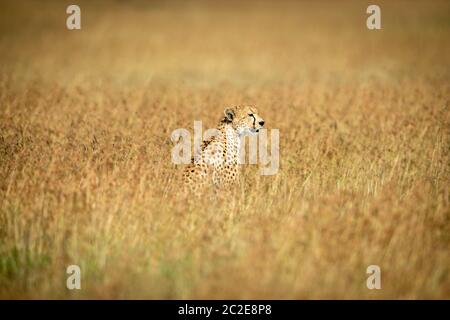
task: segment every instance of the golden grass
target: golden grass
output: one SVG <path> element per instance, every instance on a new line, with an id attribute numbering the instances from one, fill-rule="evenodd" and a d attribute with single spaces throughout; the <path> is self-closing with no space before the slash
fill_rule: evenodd
<path id="1" fill-rule="evenodd" d="M 0 298 L 431 298 L 450 298 L 449 148 L 450 144 L 449 85 L 450 75 L 449 2 L 382 2 L 382 31 L 370 31 L 365 28 L 366 2 L 285 2 L 281 3 L 231 2 L 128 3 L 79 1 L 82 13 L 82 31 L 65 30 L 65 2 L 28 3 L 2 2 L 0 10 L 0 277 Z M 226 106 L 243 103 L 256 104 L 269 127 L 280 129 L 281 170 L 274 176 L 259 176 L 256 165 L 246 167 L 241 184 L 222 198 L 185 199 L 180 193 L 179 167 L 170 162 L 170 133 L 178 127 L 192 128 L 195 119 L 213 128 Z M 81 291 L 66 290 L 66 266 L 77 263 L 82 269 Z M 366 267 L 374 263 L 382 267 L 382 290 L 366 289 Z"/>

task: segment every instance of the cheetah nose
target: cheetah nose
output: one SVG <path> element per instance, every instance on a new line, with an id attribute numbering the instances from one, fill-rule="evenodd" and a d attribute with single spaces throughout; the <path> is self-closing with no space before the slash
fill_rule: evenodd
<path id="1" fill-rule="evenodd" d="M 262 127 L 263 126 L 265 122 L 263 121 L 259 121 L 259 123 Z"/>

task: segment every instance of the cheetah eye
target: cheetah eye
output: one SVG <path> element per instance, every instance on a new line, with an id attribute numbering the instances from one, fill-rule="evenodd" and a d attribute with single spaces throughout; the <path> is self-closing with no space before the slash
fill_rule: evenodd
<path id="1" fill-rule="evenodd" d="M 255 116 L 251 113 L 247 114 L 251 117 Z"/>

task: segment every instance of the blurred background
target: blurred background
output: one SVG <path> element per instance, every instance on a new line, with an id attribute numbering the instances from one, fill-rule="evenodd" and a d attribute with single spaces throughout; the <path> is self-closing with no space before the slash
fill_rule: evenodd
<path id="1" fill-rule="evenodd" d="M 366 1 L 231 1 L 80 1 L 82 29 L 78 31 L 66 30 L 66 8 L 71 3 L 63 1 L 45 1 L 41 3 L 22 1 L 15 2 L 3 1 L 1 5 L 1 49 L 3 73 L 14 70 L 14 80 L 51 79 L 68 84 L 85 85 L 89 82 L 123 86 L 142 85 L 152 81 L 166 82 L 171 81 L 199 87 L 210 87 L 219 83 L 242 85 L 294 81 L 297 85 L 326 78 L 336 82 L 349 80 L 360 81 L 370 78 L 399 81 L 411 68 L 434 77 L 444 76 L 448 65 L 448 28 L 449 6 L 447 1 L 394 1 L 378 2 L 382 16 L 382 30 L 372 31 L 366 28 L 367 8 L 370 3 Z"/>

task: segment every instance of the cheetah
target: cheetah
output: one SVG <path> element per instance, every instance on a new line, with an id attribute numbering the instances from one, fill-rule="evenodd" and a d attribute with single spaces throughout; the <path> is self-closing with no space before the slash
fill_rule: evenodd
<path id="1" fill-rule="evenodd" d="M 259 116 L 256 108 L 251 106 L 237 106 L 224 110 L 224 116 L 220 121 L 216 130 L 216 134 L 212 137 L 203 141 L 201 148 L 191 162 L 186 168 L 183 175 L 184 183 L 188 190 L 195 192 L 202 190 L 206 185 L 213 185 L 215 189 L 226 187 L 233 184 L 238 177 L 240 171 L 239 156 L 241 137 L 248 135 L 257 135 L 264 125 L 264 120 Z"/>

